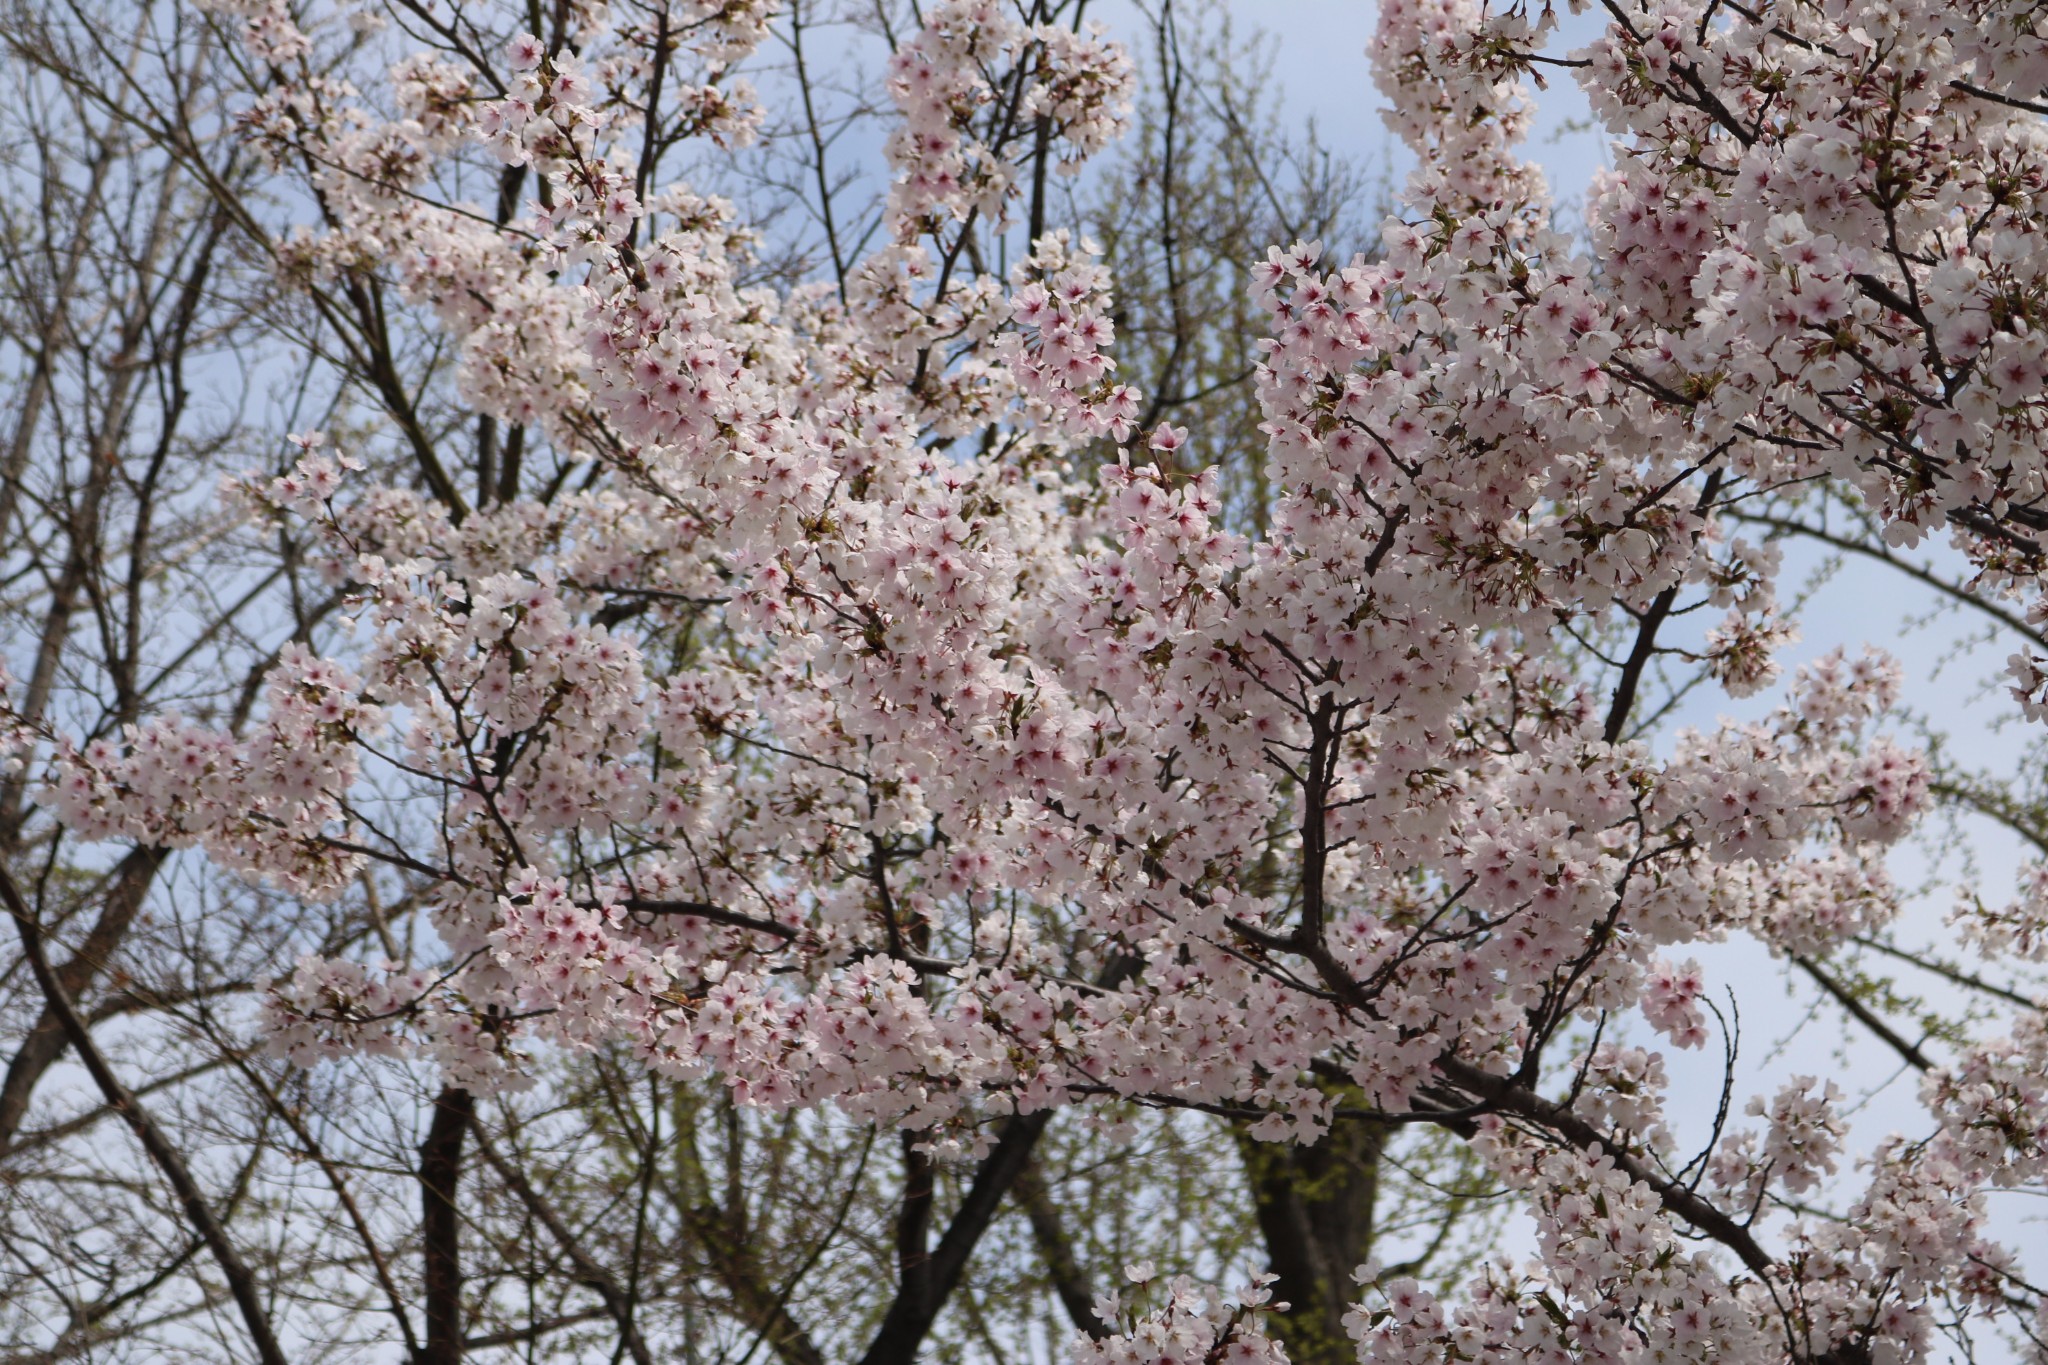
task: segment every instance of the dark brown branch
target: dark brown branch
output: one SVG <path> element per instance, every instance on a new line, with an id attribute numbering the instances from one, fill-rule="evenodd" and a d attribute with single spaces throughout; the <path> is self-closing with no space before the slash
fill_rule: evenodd
<path id="1" fill-rule="evenodd" d="M 2042 1002 L 1957 968 L 1866 936 L 1858 936 L 1851 941 L 1859 946 L 1873 950 L 1958 984 L 1990 995 L 2027 1009 L 2041 1009 Z"/>
<path id="2" fill-rule="evenodd" d="M 64 991 L 45 953 L 40 925 L 33 916 L 10 871 L 0 865 L 0 899 L 15 919 L 30 967 L 49 1007 L 56 1012 L 71 1044 L 109 1106 L 119 1112 L 176 1193 L 188 1222 L 207 1246 L 228 1285 L 261 1365 L 285 1365 L 285 1358 L 273 1332 L 254 1279 L 177 1150 L 132 1093 L 117 1078 Z"/>
<path id="3" fill-rule="evenodd" d="M 1437 1070 L 1459 1089 L 1483 1100 L 1496 1111 L 1522 1118 L 1551 1131 L 1578 1148 L 1606 1155 L 1632 1180 L 1651 1187 L 1666 1210 L 1733 1251 L 1750 1270 L 1760 1275 L 1767 1273 L 1775 1262 L 1743 1225 L 1686 1186 L 1651 1170 L 1569 1107 L 1550 1100 L 1506 1078 L 1493 1075 L 1463 1060 L 1446 1057 L 1438 1059 Z"/>
<path id="4" fill-rule="evenodd" d="M 1834 979 L 1809 958 L 1802 955 L 1791 959 L 1850 1015 L 1890 1047 L 1906 1062 L 1916 1070 L 1924 1072 L 1934 1069 L 1934 1063 L 1914 1044 L 1909 1042 L 1842 984 Z"/>
<path id="5" fill-rule="evenodd" d="M 1080 1264 L 1037 1165 L 1032 1162 L 1019 1175 L 1012 1193 L 1024 1210 L 1055 1293 L 1077 1331 L 1100 1340 L 1111 1330 L 1094 1312 L 1094 1293 Z"/>
<path id="6" fill-rule="evenodd" d="M 164 849 L 141 846 L 129 852 L 115 868 L 100 916 L 75 954 L 53 970 L 56 983 L 67 1000 L 76 1001 L 92 984 L 125 936 L 163 861 Z M 24 1037 L 0 1085 L 0 1156 L 6 1153 L 27 1114 L 37 1083 L 66 1050 L 67 1036 L 57 1009 L 48 1003 Z"/>
<path id="7" fill-rule="evenodd" d="M 1603 730 L 1603 739 L 1615 744 L 1622 738 L 1629 716 L 1633 710 L 1643 673 L 1656 651 L 1656 639 L 1659 629 L 1671 614 L 1678 592 L 1675 586 L 1659 593 L 1641 617 L 1630 654 L 1624 662 L 1613 692 Z"/>
<path id="8" fill-rule="evenodd" d="M 552 1332 L 605 1317 L 608 1313 L 602 1307 L 537 1320 L 523 1327 L 470 1337 L 463 1342 L 467 1350 L 476 1351 L 526 1344 Z"/>
<path id="9" fill-rule="evenodd" d="M 617 903 L 631 913 L 667 916 L 687 916 L 766 934 L 788 941 L 799 938 L 801 931 L 796 928 L 708 903 L 689 900 L 654 899 L 631 897 Z"/>
<path id="10" fill-rule="evenodd" d="M 861 1361 L 861 1365 L 912 1365 L 938 1315 L 960 1280 L 973 1250 L 1026 1165 L 1032 1150 L 1048 1124 L 1052 1111 L 1044 1110 L 1029 1116 L 1012 1117 L 1005 1122 L 997 1142 L 981 1162 L 967 1192 L 937 1246 L 926 1258 L 905 1262 L 905 1279 Z M 914 1188 L 906 1193 L 906 1206 L 917 1193 Z M 899 1243 L 899 1254 L 910 1244 Z"/>
<path id="11" fill-rule="evenodd" d="M 1892 568 L 1957 603 L 1987 616 L 2031 641 L 2041 642 L 2041 633 L 2017 614 L 1922 566 L 1914 564 L 1890 553 L 1881 540 L 1861 540 L 1837 534 L 1824 528 L 1793 520 L 1738 511 L 1723 514 L 1735 519 L 1782 533 L 1807 537 L 1837 550 L 1871 558 Z"/>
<path id="12" fill-rule="evenodd" d="M 2022 99 L 1988 90 L 1961 80 L 1953 80 L 1949 82 L 1951 88 L 1970 95 L 2013 108 L 2040 115 L 2048 115 L 2048 104 Z"/>

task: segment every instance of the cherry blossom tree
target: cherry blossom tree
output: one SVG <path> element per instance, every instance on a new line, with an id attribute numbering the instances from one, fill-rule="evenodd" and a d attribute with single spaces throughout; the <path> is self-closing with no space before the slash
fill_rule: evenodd
<path id="1" fill-rule="evenodd" d="M 737 1108 L 715 1082 L 648 1077 L 626 1049 L 611 1046 L 542 1070 L 533 1089 L 443 1106 L 429 1064 L 361 1055 L 308 1073 L 251 1054 L 251 984 L 301 949 L 413 955 L 419 887 L 391 875 L 283 916 L 275 899 L 174 850 L 137 850 L 121 877 L 32 803 L 20 804 L 12 847 L 30 920 L 99 1062 L 136 1083 L 85 1103 L 61 1013 L 21 958 L 0 981 L 0 1036 L 10 1037 L 4 1115 L 0 1339 L 25 1344 L 19 1359 L 246 1354 L 235 1327 L 210 1316 L 231 1302 L 173 1189 L 147 1174 L 153 1148 L 120 1141 L 121 1115 L 146 1102 L 155 1154 L 204 1153 L 176 1186 L 222 1190 L 208 1212 L 243 1264 L 289 1355 L 422 1343 L 431 1319 L 467 1353 L 535 1352 L 568 1359 L 633 1338 L 697 1357 L 767 1351 L 797 1363 L 862 1352 L 883 1318 L 873 1287 L 896 1279 L 888 1227 L 909 1195 L 976 1233 L 974 1256 L 924 1342 L 942 1355 L 1101 1330 L 1093 1286 L 1150 1257 L 1177 1268 L 1235 1264 L 1255 1241 L 1306 1319 L 1289 1330 L 1299 1359 L 1315 1331 L 1343 1359 L 1350 1272 L 1380 1235 L 1425 1230 L 1411 1263 L 1449 1276 L 1483 1228 L 1469 1156 L 1411 1131 L 1384 1165 L 1373 1127 L 1309 1148 L 1248 1138 L 1243 1121 L 1123 1113 L 1110 1127 L 1056 1123 L 1035 1144 L 1002 1209 L 955 1209 L 972 1163 L 911 1170 L 873 1153 L 874 1125 Z M 500 432 L 439 391 L 435 333 L 413 332 L 373 271 L 338 300 L 268 287 L 266 213 L 208 110 L 236 110 L 248 98 L 234 21 L 177 9 L 20 10 L 9 13 L 7 65 L 30 83 L 21 140 L 37 154 L 8 164 L 27 219 L 11 229 L 31 268 L 9 278 L 7 315 L 60 319 L 82 299 L 129 294 L 182 319 L 201 344 L 140 348 L 121 364 L 128 391 L 190 395 L 164 432 L 107 417 L 88 351 L 52 325 L 12 339 L 26 368 L 8 492 L 40 512 L 96 476 L 148 526 L 175 509 L 197 541 L 151 536 L 109 561 L 124 532 L 86 518 L 69 541 L 30 516 L 7 541 L 11 581 L 52 585 L 4 603 L 35 703 L 83 740 L 128 722 L 104 700 L 143 690 L 200 719 L 244 729 L 279 649 L 329 630 L 337 590 L 311 579 L 296 527 L 254 523 L 227 548 L 210 484 L 268 441 L 260 422 L 194 443 L 177 428 L 239 384 L 245 417 L 271 383 L 334 430 L 356 423 L 351 388 L 372 403 L 357 448 L 377 460 L 376 432 L 436 431 L 439 462 L 485 499 L 519 478 L 523 431 Z M 1165 68 L 1115 151 L 1121 187 L 1045 210 L 1096 224 L 1118 273 L 1125 373 L 1143 377 L 1148 406 L 1195 420 L 1226 468 L 1226 499 L 1258 495 L 1240 454 L 1256 445 L 1240 265 L 1301 224 L 1335 230 L 1328 158 L 1289 148 L 1230 35 L 1197 36 L 1169 9 L 1140 48 Z M 867 206 L 812 159 L 872 112 L 836 110 L 816 62 L 853 27 L 799 8 L 781 17 L 807 116 L 759 130 L 766 157 L 736 160 L 736 191 L 787 203 L 794 184 L 836 187 L 807 213 L 863 233 Z M 176 240 L 181 214 L 201 214 L 197 254 L 131 252 L 133 194 L 162 187 L 157 238 Z M 800 279 L 830 258 L 826 233 L 817 243 L 765 244 L 755 269 Z M 129 479 L 82 460 L 73 432 L 95 431 L 139 472 Z M 1210 205 L 1203 215 L 1160 213 L 1170 193 Z M 81 600 L 94 607 L 98 630 L 68 629 Z M 403 448 L 386 477 L 417 477 Z M 71 260 L 110 272 L 81 286 Z M 54 224 L 64 247 L 33 245 Z"/>
<path id="2" fill-rule="evenodd" d="M 1358 1360 L 1913 1362 L 1979 1339 L 2037 1340 L 2042 1296 L 1987 1214 L 1990 1193 L 2041 1182 L 2048 1033 L 2009 973 L 2038 953 L 2041 890 L 1959 917 L 1992 967 L 1951 975 L 2001 1009 L 1928 1054 L 1835 965 L 1904 911 L 1885 856 L 1943 798 L 1998 805 L 1897 736 L 1898 665 L 1842 651 L 1787 671 L 1778 535 L 1818 531 L 1888 562 L 1945 537 L 1955 592 L 2038 645 L 2043 605 L 2042 116 L 2048 42 L 2006 5 L 1607 4 L 1590 45 L 1554 54 L 1555 14 L 1455 0 L 1385 0 L 1369 59 L 1391 124 L 1418 161 L 1374 253 L 1344 260 L 1297 240 L 1248 263 L 1262 503 L 1230 516 L 1203 441 L 1120 370 L 1115 277 L 1054 192 L 1117 137 L 1138 95 L 1131 57 L 1064 7 L 947 0 L 886 28 L 889 189 L 871 233 L 840 230 L 818 116 L 806 106 L 828 268 L 796 282 L 761 269 L 761 235 L 711 181 L 663 167 L 738 158 L 770 116 L 743 76 L 779 20 L 768 4 L 698 0 L 481 18 L 423 3 L 328 14 L 239 0 L 212 10 L 253 79 L 220 144 L 265 190 L 220 198 L 379 417 L 295 423 L 285 464 L 223 482 L 237 537 L 281 545 L 327 605 L 256 667 L 239 717 L 140 701 L 88 728 L 10 686 L 11 749 L 54 825 L 122 867 L 189 851 L 285 916 L 357 915 L 368 930 L 263 966 L 267 1045 L 304 1073 L 366 1054 L 428 1068 L 438 1080 L 418 1158 L 424 1291 L 419 1332 L 376 1263 L 415 1359 L 464 1355 L 461 1180 L 487 1166 L 612 1329 L 614 1358 L 652 1359 L 637 1302 L 477 1110 L 587 1056 L 719 1096 L 732 1116 L 861 1125 L 901 1172 L 892 1287 L 861 1358 L 914 1359 L 1006 1198 L 1022 1204 L 1057 1279 L 1059 1209 L 1030 1175 L 1055 1114 L 1196 1113 L 1360 1170 L 1409 1129 L 1455 1138 L 1535 1223 L 1535 1257 L 1492 1256 L 1454 1293 L 1367 1262 L 1346 1298 L 1290 1314 L 1262 1272 L 1222 1289 L 1140 1265 L 1095 1281 L 1079 1361 L 1277 1360 L 1338 1322 Z M 1869 1160 L 1848 1161 L 1842 1093 L 1819 1077 L 1723 1102 L 1703 1140 L 1668 1118 L 1673 1054 L 1735 1040 L 1688 951 L 1737 934 L 1767 944 L 1925 1080 Z M 43 1008 L 174 1194 L 259 1359 L 285 1359 L 284 1338 L 208 1185 L 95 1043 L 29 891 L 0 877 Z M 1538 77 L 1578 80 L 1617 148 L 1575 238 L 1556 228 L 1542 171 L 1521 152 Z M 1682 666 L 1756 718 L 1672 732 L 1663 666 Z M 2008 683 L 2028 721 L 2048 707 L 2048 645 L 2014 654 Z M 793 1360 L 786 1289 L 746 1310 Z"/>

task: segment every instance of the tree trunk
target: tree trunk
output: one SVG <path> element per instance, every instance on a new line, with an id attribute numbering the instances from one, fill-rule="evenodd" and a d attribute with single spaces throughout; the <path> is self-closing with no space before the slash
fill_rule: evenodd
<path id="1" fill-rule="evenodd" d="M 1357 1295 L 1351 1272 L 1371 1256 L 1379 1163 L 1388 1133 L 1379 1123 L 1340 1122 L 1315 1146 L 1261 1142 L 1239 1132 L 1239 1144 L 1272 1272 L 1279 1277 L 1273 1288 L 1273 1300 L 1290 1306 L 1277 1325 L 1293 1365 L 1355 1365 L 1356 1350 L 1344 1328 L 1343 1316 Z"/>
<path id="2" fill-rule="evenodd" d="M 461 1293 L 460 1218 L 456 1202 L 465 1137 L 474 1115 L 474 1098 L 470 1091 L 450 1086 L 437 1095 L 429 1131 L 421 1147 L 419 1178 L 422 1199 L 426 1343 L 418 1358 L 420 1365 L 460 1365 L 464 1347 Z"/>

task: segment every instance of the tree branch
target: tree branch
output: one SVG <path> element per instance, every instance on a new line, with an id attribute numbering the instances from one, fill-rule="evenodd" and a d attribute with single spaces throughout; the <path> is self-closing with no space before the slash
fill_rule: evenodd
<path id="1" fill-rule="evenodd" d="M 286 1365 L 258 1292 L 256 1282 L 177 1150 L 131 1092 L 121 1083 L 97 1046 L 50 965 L 43 947 L 41 927 L 31 912 L 10 871 L 0 865 L 0 898 L 17 923 L 27 959 L 48 1006 L 57 1014 L 64 1031 L 109 1106 L 121 1115 L 176 1192 L 188 1221 L 207 1246 L 227 1283 L 262 1365 Z"/>

